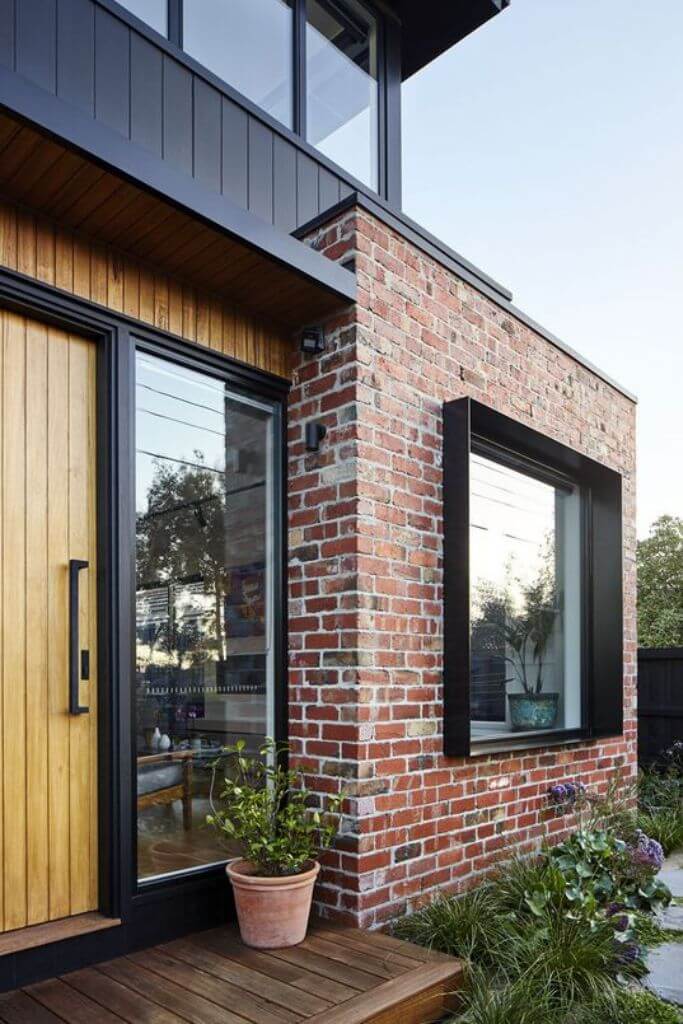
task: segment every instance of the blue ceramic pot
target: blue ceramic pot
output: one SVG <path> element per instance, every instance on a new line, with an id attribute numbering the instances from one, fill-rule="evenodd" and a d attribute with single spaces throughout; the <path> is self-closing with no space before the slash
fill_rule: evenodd
<path id="1" fill-rule="evenodd" d="M 516 731 L 528 731 L 550 729 L 554 727 L 557 721 L 559 693 L 545 693 L 528 695 L 525 693 L 508 695 L 512 727 Z"/>

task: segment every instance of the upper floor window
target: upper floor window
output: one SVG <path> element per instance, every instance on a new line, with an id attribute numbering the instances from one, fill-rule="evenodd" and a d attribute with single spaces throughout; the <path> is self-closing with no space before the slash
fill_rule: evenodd
<path id="1" fill-rule="evenodd" d="M 153 0 L 119 0 L 133 14 L 183 48 L 186 53 L 288 129 L 294 131 L 362 183 L 378 191 L 380 154 L 380 44 L 384 37 L 379 19 L 363 0 Z"/>
<path id="2" fill-rule="evenodd" d="M 203 3 L 185 2 L 183 10 L 183 41 L 186 52 L 227 82 L 265 111 L 289 128 L 293 127 L 293 4 L 287 0 L 203 0 Z"/>
<path id="3" fill-rule="evenodd" d="M 306 138 L 322 152 L 366 184 L 376 189 L 378 182 L 378 104 L 379 100 L 377 26 L 376 20 L 359 4 L 349 0 L 343 5 L 331 0 L 307 0 L 306 57 Z"/>

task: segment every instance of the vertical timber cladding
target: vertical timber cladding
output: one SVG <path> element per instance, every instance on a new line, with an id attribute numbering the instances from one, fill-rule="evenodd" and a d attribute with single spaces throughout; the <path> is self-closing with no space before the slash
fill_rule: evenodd
<path id="1" fill-rule="evenodd" d="M 257 368 L 285 378 L 290 376 L 291 343 L 287 333 L 236 307 L 215 294 L 205 293 L 157 270 L 149 268 L 109 247 L 75 234 L 0 198 L 0 266 L 13 270 L 195 343 L 200 344 Z"/>
<path id="2" fill-rule="evenodd" d="M 0 672 L 0 724 L 2 737 L 0 763 L 0 931 L 8 931 L 97 909 L 98 902 L 97 798 L 96 391 L 96 344 L 11 311 L 0 309 Z M 91 652 L 90 681 L 81 683 L 79 697 L 90 712 L 80 715 L 69 714 L 69 560 L 82 559 L 89 564 L 80 579 L 78 611 L 78 646 Z"/>
<path id="3" fill-rule="evenodd" d="M 96 648 L 95 538 L 96 412 L 95 406 L 96 344 L 0 306 L 0 933 L 98 908 Z M 0 265 L 283 378 L 289 376 L 291 343 L 288 334 L 235 307 L 218 296 L 202 292 L 126 256 L 0 199 Z M 90 649 L 90 683 L 81 684 L 81 702 L 91 707 L 89 715 L 68 715 L 68 563 L 71 558 L 85 558 L 93 569 L 80 574 L 80 646 Z"/>

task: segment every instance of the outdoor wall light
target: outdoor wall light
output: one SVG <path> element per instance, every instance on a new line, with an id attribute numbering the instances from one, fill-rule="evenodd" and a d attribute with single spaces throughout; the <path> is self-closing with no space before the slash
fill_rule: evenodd
<path id="1" fill-rule="evenodd" d="M 305 446 L 307 451 L 316 452 L 319 450 L 320 443 L 327 433 L 327 428 L 319 422 L 315 421 L 309 421 L 305 426 Z"/>
<path id="2" fill-rule="evenodd" d="M 325 337 L 323 327 L 310 327 L 302 330 L 301 334 L 300 345 L 301 351 L 305 354 L 310 355 L 319 354 L 325 350 Z"/>

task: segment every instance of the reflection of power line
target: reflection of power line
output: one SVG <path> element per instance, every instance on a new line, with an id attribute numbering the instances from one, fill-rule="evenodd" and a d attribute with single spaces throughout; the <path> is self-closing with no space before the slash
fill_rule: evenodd
<path id="1" fill-rule="evenodd" d="M 143 383 L 138 383 L 138 388 L 151 392 L 158 395 L 199 409 L 203 411 L 224 418 L 224 409 L 214 409 L 202 403 L 193 401 L 177 394 L 170 393 Z"/>
<path id="2" fill-rule="evenodd" d="M 136 413 L 141 413 L 179 425 L 186 426 L 193 429 L 212 434 L 223 439 L 225 435 L 225 431 L 220 431 L 172 416 L 145 408 L 142 406 L 136 406 Z"/>
<path id="3" fill-rule="evenodd" d="M 178 504 L 161 509 L 151 511 L 137 516 L 137 522 L 140 523 L 165 515 L 169 515 L 188 510 L 192 510 L 202 528 L 206 526 L 206 521 L 203 515 L 202 506 L 218 500 L 222 500 L 222 495 L 215 495 Z"/>
<path id="4" fill-rule="evenodd" d="M 137 522 L 141 523 L 165 515 L 169 515 L 188 510 L 192 510 L 202 528 L 206 526 L 206 521 L 201 510 L 203 505 L 246 492 L 265 487 L 266 481 L 258 481 L 253 483 L 218 494 L 189 501 L 161 509 L 153 510 L 137 516 Z"/>
<path id="5" fill-rule="evenodd" d="M 167 461 L 205 471 L 219 475 L 224 475 L 224 469 L 216 469 L 205 464 L 193 462 L 179 458 L 163 455 L 159 453 L 155 453 L 144 449 L 136 449 L 136 454 L 140 454 L 145 455 L 151 458 Z"/>
<path id="6" fill-rule="evenodd" d="M 508 501 L 498 497 L 476 491 L 473 485 L 472 492 L 472 497 L 480 499 L 482 501 L 512 509 L 518 512 L 539 517 L 549 518 L 554 511 L 552 506 L 548 506 L 544 508 L 540 508 L 532 506 L 527 506 L 516 503 L 512 500 Z"/>

